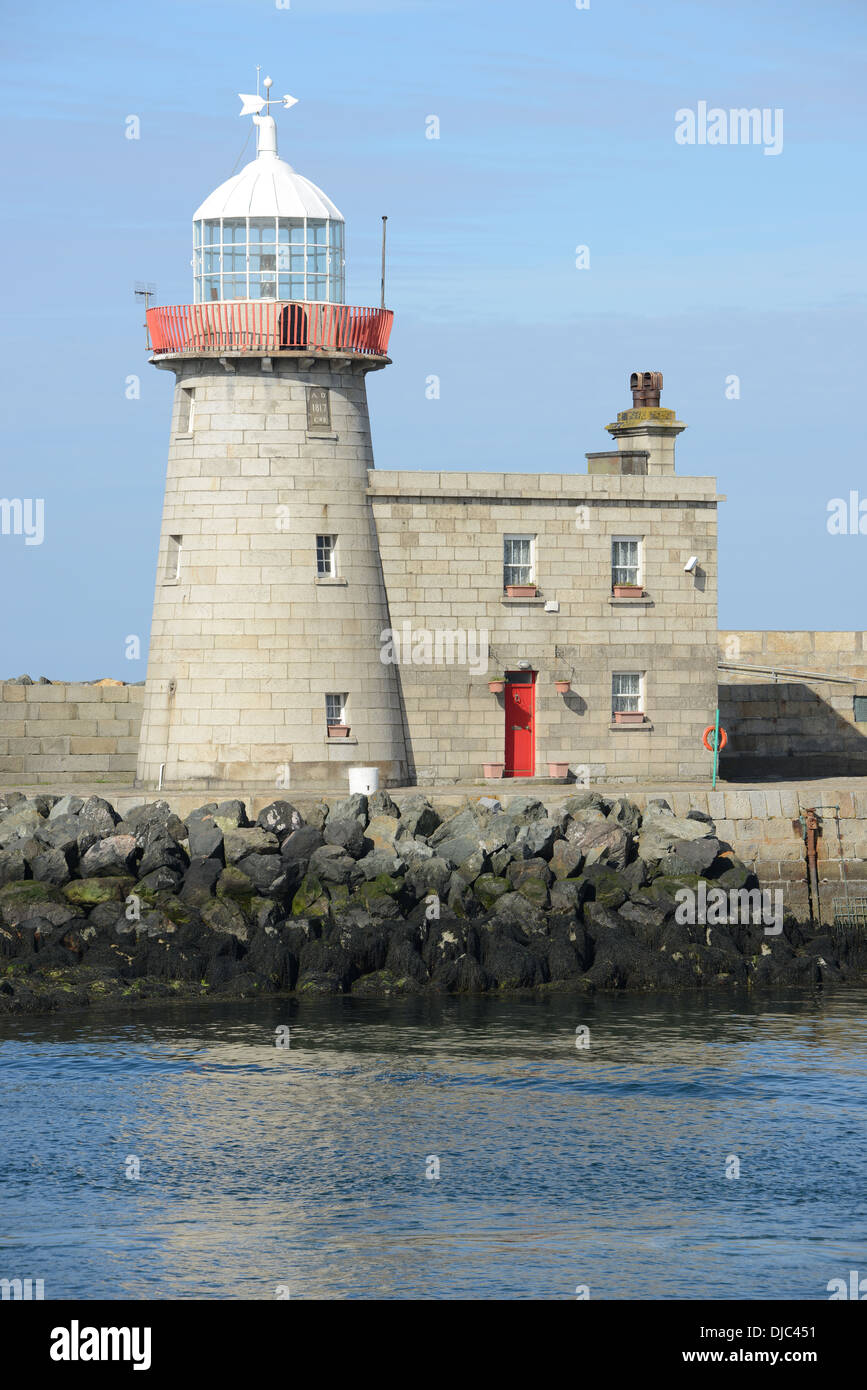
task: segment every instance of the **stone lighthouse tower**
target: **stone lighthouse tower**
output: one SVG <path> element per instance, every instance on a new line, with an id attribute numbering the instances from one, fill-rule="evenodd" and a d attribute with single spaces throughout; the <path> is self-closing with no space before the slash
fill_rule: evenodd
<path id="1" fill-rule="evenodd" d="M 349 765 L 377 766 L 384 784 L 406 779 L 406 745 L 395 668 L 380 659 L 389 618 L 368 486 L 373 461 L 366 395 L 366 373 L 386 367 L 392 312 L 344 304 L 344 218 L 326 195 L 279 157 L 268 78 L 265 97 L 242 96 L 242 115 L 252 115 L 257 129 L 257 157 L 207 197 L 193 216 L 193 303 L 147 311 L 154 365 L 176 377 L 137 780 L 139 785 L 197 789 L 346 787 Z"/>

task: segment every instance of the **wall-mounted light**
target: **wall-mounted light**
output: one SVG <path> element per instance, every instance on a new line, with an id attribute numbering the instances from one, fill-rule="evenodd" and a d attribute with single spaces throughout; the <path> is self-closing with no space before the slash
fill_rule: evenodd
<path id="1" fill-rule="evenodd" d="M 518 668 L 524 670 L 530 669 L 531 663 L 527 660 L 520 660 L 516 663 Z"/>

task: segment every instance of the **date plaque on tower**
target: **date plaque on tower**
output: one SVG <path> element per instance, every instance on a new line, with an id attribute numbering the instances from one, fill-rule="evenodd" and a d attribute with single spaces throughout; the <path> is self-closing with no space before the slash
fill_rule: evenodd
<path id="1" fill-rule="evenodd" d="M 307 426 L 309 430 L 331 429 L 330 397 L 328 389 L 320 387 L 307 387 Z"/>

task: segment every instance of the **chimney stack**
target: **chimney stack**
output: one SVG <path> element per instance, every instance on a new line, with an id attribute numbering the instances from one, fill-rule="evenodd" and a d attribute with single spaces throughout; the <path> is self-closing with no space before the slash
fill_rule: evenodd
<path id="1" fill-rule="evenodd" d="M 632 408 L 618 413 L 616 421 L 605 427 L 617 442 L 618 451 L 633 455 L 638 451 L 647 453 L 646 475 L 674 474 L 675 470 L 675 439 L 687 426 L 677 420 L 675 411 L 661 407 L 660 402 L 663 380 L 662 372 L 632 372 L 630 381 L 633 403 Z"/>

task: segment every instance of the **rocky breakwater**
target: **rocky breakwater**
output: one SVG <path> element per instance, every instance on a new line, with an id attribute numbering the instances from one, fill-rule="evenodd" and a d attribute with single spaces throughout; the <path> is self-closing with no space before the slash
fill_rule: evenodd
<path id="1" fill-rule="evenodd" d="M 763 921 L 689 919 L 688 902 L 721 890 L 733 900 L 758 886 L 751 872 L 716 835 L 713 822 L 699 811 L 678 819 L 664 801 L 651 802 L 643 815 L 628 799 L 606 800 L 588 789 L 551 812 L 536 797 L 519 796 L 507 806 L 483 797 L 442 818 L 426 795 L 411 795 L 398 806 L 386 792 L 304 807 L 277 800 L 250 822 L 242 801 L 206 804 L 181 820 L 164 800 L 138 806 L 123 817 L 102 797 L 0 796 L 0 1011 L 14 1012 L 142 998 L 247 997 L 278 991 L 369 995 L 428 992 L 648 990 L 675 991 L 698 988 L 815 986 L 867 975 L 867 950 L 861 940 L 814 930 L 786 917 L 770 928 Z"/>

